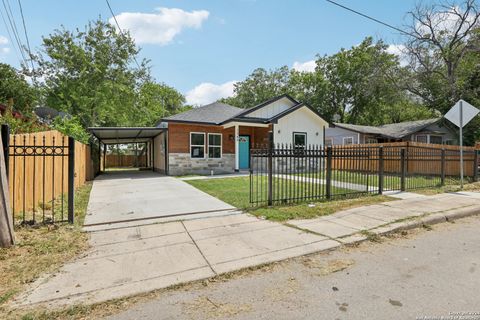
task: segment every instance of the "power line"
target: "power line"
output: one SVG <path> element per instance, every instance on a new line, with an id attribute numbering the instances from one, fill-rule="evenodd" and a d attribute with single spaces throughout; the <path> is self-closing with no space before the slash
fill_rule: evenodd
<path id="1" fill-rule="evenodd" d="M 16 46 L 12 36 L 10 32 L 10 30 L 4 16 L 2 11 L 0 9 L 0 14 L 4 23 L 9 38 L 16 55 L 18 60 L 22 63 L 22 59 L 20 58 L 19 53 Z"/>
<path id="2" fill-rule="evenodd" d="M 406 35 L 411 36 L 413 36 L 411 34 L 399 28 L 382 21 L 372 17 L 360 12 L 345 6 L 332 0 L 324 0 L 326 1 L 337 6 L 354 13 L 368 19 L 378 23 L 395 30 Z"/>
<path id="3" fill-rule="evenodd" d="M 107 5 L 114 20 L 118 28 L 120 33 L 124 36 L 126 36 L 125 35 L 122 30 L 118 22 L 111 6 L 108 0 L 105 0 Z M 133 56 L 133 58 L 138 68 L 140 69 L 140 66 L 135 56 Z"/>
<path id="4" fill-rule="evenodd" d="M 10 9 L 10 14 L 5 1 L 6 0 L 2 0 L 3 6 L 5 10 L 6 15 L 10 25 L 10 28 L 13 34 L 21 55 L 23 59 L 23 61 L 27 66 L 27 60 L 24 54 L 23 49 L 24 49 L 22 44 L 19 38 L 15 23 L 14 24 L 13 15 L 10 15 L 11 11 Z"/>
<path id="5" fill-rule="evenodd" d="M 20 12 L 22 20 L 24 31 L 25 36 L 28 50 L 29 55 L 32 68 L 32 73 L 34 80 L 35 78 L 35 69 L 32 57 L 30 44 L 27 31 L 22 5 L 20 0 L 18 0 L 18 4 L 20 9 Z"/>

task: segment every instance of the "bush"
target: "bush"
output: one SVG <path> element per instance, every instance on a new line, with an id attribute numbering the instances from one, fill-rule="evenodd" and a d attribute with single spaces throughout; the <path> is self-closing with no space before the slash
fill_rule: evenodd
<path id="1" fill-rule="evenodd" d="M 88 132 L 84 129 L 80 122 L 78 118 L 74 116 L 69 117 L 57 117 L 53 120 L 52 124 L 52 128 L 59 131 L 65 135 L 72 137 L 76 140 L 83 143 L 88 144 L 90 136 Z"/>

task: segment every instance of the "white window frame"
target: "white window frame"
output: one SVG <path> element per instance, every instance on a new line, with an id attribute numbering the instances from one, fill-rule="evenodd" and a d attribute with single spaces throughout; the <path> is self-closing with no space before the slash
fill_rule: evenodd
<path id="1" fill-rule="evenodd" d="M 208 133 L 208 142 L 207 151 L 205 155 L 209 158 L 214 159 L 221 159 L 223 156 L 223 137 L 222 133 Z M 209 137 L 212 136 L 220 136 L 220 145 L 212 145 L 212 147 L 216 148 L 220 148 L 220 157 L 210 157 L 209 154 L 210 142 Z"/>
<path id="2" fill-rule="evenodd" d="M 415 142 L 424 143 L 429 143 L 429 136 L 426 134 L 419 134 L 421 135 L 416 135 L 415 138 Z M 418 141 L 418 137 L 425 137 L 426 139 L 426 141 L 424 142 Z"/>
<path id="3" fill-rule="evenodd" d="M 207 143 L 206 138 L 206 134 L 203 132 L 191 132 L 189 133 L 190 141 L 189 152 L 191 160 L 192 159 L 205 159 L 207 155 L 206 154 L 206 147 Z M 198 134 L 203 135 L 204 139 L 203 149 L 204 149 L 203 157 L 192 157 L 192 147 L 200 147 L 203 145 L 192 145 L 192 134 Z"/>
<path id="4" fill-rule="evenodd" d="M 325 138 L 325 146 L 333 146 L 333 140 L 335 139 L 331 138 Z M 330 141 L 330 144 L 327 143 L 327 141 Z"/>
<path id="5" fill-rule="evenodd" d="M 305 144 L 303 145 L 303 149 L 306 149 L 307 147 L 307 133 L 305 132 L 293 132 L 293 137 L 292 135 L 293 140 L 292 143 L 294 148 L 298 148 L 297 147 L 295 144 L 295 136 L 297 135 L 301 135 L 305 137 Z"/>
<path id="6" fill-rule="evenodd" d="M 345 142 L 347 139 L 351 139 L 352 142 L 351 145 L 355 144 L 354 143 L 354 138 L 353 136 L 349 136 L 347 137 L 343 137 L 342 141 L 343 145 L 350 145 L 351 144 L 346 144 Z"/>

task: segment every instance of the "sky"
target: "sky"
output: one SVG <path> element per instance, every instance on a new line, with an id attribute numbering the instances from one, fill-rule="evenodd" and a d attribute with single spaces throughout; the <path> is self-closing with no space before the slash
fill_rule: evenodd
<path id="1" fill-rule="evenodd" d="M 402 42 L 403 38 L 398 32 L 347 11 L 323 0 L 135 0 L 109 0 L 121 28 L 129 30 L 141 50 L 140 57 L 151 61 L 152 74 L 156 81 L 168 84 L 185 94 L 188 104 L 200 105 L 209 103 L 232 94 L 234 82 L 243 80 L 257 67 L 272 69 L 286 65 L 301 70 L 308 71 L 314 68 L 315 55 L 333 54 L 343 48 L 349 48 L 358 44 L 367 36 L 382 39 L 391 46 L 392 53 Z M 42 37 L 47 36 L 63 25 L 68 29 L 84 28 L 88 21 L 99 18 L 113 22 L 108 6 L 104 0 L 67 1 L 63 0 L 21 0 L 28 37 L 33 51 L 41 49 Z M 342 4 L 372 16 L 400 28 L 408 23 L 407 12 L 413 8 L 418 0 L 336 0 Z M 19 67 L 19 59 L 4 23 L 0 20 L 0 61 Z M 17 0 L 4 0 L 10 7 L 23 44 L 25 39 Z M 0 11 L 6 19 L 4 6 L 0 5 Z"/>

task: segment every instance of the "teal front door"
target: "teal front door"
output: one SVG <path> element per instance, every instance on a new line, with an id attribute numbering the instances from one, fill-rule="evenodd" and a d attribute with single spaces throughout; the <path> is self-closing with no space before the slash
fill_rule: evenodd
<path id="1" fill-rule="evenodd" d="M 239 136 L 239 169 L 249 169 L 250 161 L 250 137 L 248 136 Z"/>

